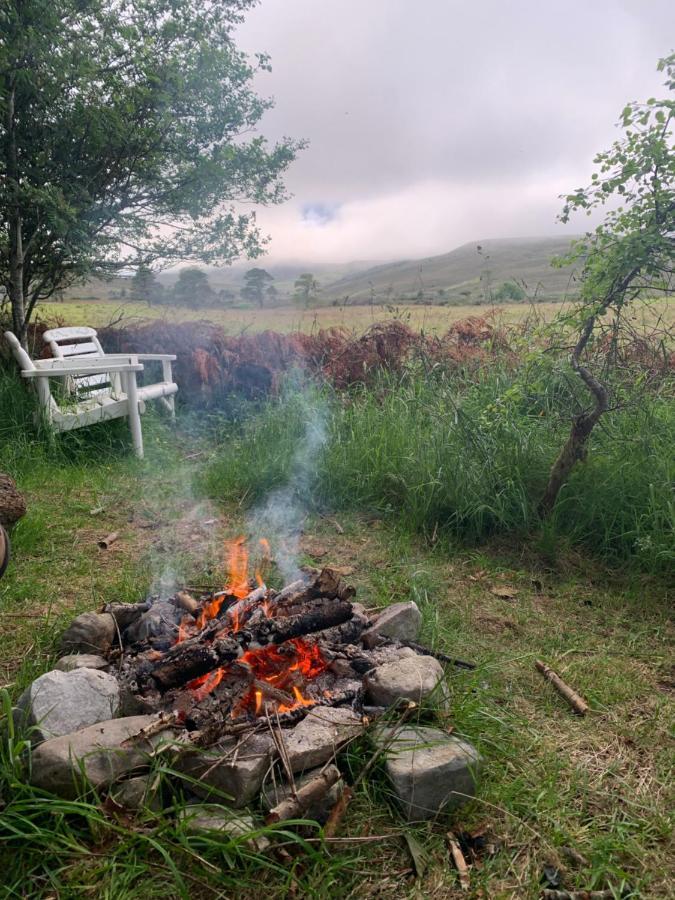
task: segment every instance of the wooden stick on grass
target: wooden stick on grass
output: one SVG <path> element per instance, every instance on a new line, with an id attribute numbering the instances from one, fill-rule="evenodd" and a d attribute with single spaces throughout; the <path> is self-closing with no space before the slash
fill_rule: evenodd
<path id="1" fill-rule="evenodd" d="M 581 716 L 585 715 L 589 708 L 589 706 L 583 698 L 561 679 L 559 675 L 543 662 L 540 660 L 536 660 L 535 665 L 538 671 L 548 680 L 549 680 L 555 689 L 570 705 L 575 712 Z"/>
<path id="2" fill-rule="evenodd" d="M 455 836 L 452 832 L 448 832 L 447 837 L 448 844 L 454 864 L 457 870 L 460 884 L 462 891 L 468 891 L 470 886 L 469 870 L 459 844 Z"/>

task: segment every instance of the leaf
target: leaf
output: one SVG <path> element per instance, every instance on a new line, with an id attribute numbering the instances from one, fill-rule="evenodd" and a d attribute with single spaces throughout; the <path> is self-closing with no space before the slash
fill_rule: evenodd
<path id="1" fill-rule="evenodd" d="M 414 836 L 408 832 L 404 832 L 403 834 L 413 862 L 413 867 L 418 878 L 422 878 L 429 864 L 429 858 L 428 854 Z"/>

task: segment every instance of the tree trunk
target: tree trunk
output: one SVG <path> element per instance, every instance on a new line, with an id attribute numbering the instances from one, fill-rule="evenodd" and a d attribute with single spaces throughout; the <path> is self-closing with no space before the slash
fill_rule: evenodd
<path id="1" fill-rule="evenodd" d="M 576 463 L 585 458 L 587 444 L 593 429 L 608 407 L 609 399 L 607 390 L 603 384 L 596 379 L 589 370 L 580 364 L 580 357 L 588 342 L 593 331 L 597 315 L 592 315 L 586 321 L 578 341 L 572 353 L 570 361 L 573 369 L 587 387 L 594 399 L 594 408 L 576 415 L 573 419 L 569 436 L 551 469 L 547 485 L 538 507 L 540 517 L 545 518 L 551 513 L 560 491 L 567 481 Z M 607 300 L 604 308 L 610 304 Z"/>
<path id="2" fill-rule="evenodd" d="M 7 165 L 7 180 L 13 195 L 9 212 L 9 296 L 12 315 L 13 330 L 22 345 L 26 349 L 26 318 L 23 271 L 24 265 L 22 222 L 20 199 L 20 184 L 16 135 L 15 108 L 16 80 L 12 76 L 9 88 L 6 115 Z"/>

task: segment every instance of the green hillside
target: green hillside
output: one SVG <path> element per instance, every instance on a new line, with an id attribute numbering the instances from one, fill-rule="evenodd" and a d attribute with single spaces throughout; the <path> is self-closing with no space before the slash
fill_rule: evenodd
<path id="1" fill-rule="evenodd" d="M 343 300 L 347 298 L 352 302 L 418 300 L 464 304 L 468 303 L 491 302 L 505 282 L 514 282 L 523 288 L 528 298 L 536 297 L 543 300 L 559 300 L 576 293 L 572 268 L 555 269 L 551 265 L 551 259 L 568 251 L 572 238 L 524 238 L 520 239 L 490 239 L 465 244 L 448 253 L 423 259 L 395 262 L 376 266 L 361 272 L 348 275 L 323 287 L 322 296 L 324 300 Z"/>

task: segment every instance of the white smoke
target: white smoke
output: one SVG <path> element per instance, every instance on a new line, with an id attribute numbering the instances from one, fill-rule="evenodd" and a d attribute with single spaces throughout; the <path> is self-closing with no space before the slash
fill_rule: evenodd
<path id="1" fill-rule="evenodd" d="M 308 503 L 316 475 L 317 463 L 328 436 L 326 406 L 302 384 L 295 399 L 302 404 L 303 420 L 303 432 L 298 437 L 287 484 L 274 490 L 249 514 L 248 525 L 254 539 L 267 538 L 271 543 L 273 556 L 286 585 L 301 576 L 298 564 L 300 541 L 304 523 L 308 513 Z"/>

